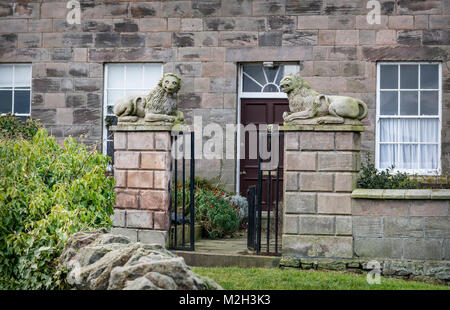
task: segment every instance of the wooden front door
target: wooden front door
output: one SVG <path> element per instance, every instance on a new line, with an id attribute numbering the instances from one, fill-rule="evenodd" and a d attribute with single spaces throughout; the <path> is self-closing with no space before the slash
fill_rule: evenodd
<path id="1" fill-rule="evenodd" d="M 262 99 L 241 99 L 241 123 L 245 126 L 252 123 L 258 127 L 259 124 L 283 124 L 282 116 L 284 112 L 289 110 L 287 99 Z M 249 133 L 246 131 L 245 140 L 245 158 L 240 160 L 240 193 L 245 196 L 247 193 L 248 187 L 252 185 L 257 185 L 258 177 L 258 163 L 257 159 L 248 159 L 249 151 Z M 279 197 L 280 201 L 282 200 L 283 178 L 283 148 L 284 150 L 283 137 L 280 140 L 280 168 Z M 263 176 L 262 189 L 262 204 L 263 210 L 267 208 L 268 176 Z M 272 172 L 272 194 L 271 201 L 275 202 L 275 194 L 276 186 L 275 179 L 276 175 Z"/>

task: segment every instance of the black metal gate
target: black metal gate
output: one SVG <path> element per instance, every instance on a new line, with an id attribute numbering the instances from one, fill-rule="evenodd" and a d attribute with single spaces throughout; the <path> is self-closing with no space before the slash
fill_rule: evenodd
<path id="1" fill-rule="evenodd" d="M 279 255 L 279 228 L 280 194 L 279 192 L 280 170 L 279 164 L 274 167 L 263 167 L 263 161 L 260 155 L 261 139 L 267 139 L 267 145 L 270 146 L 272 137 L 276 136 L 280 141 L 284 136 L 283 132 L 272 132 L 260 132 L 258 142 L 258 180 L 256 186 L 250 186 L 247 193 L 248 205 L 248 226 L 247 245 L 249 249 L 255 251 L 258 255 L 265 251 L 265 254 Z M 266 227 L 263 226 L 262 217 L 263 198 L 266 198 L 266 203 L 267 207 L 266 214 Z M 270 159 L 277 152 L 283 151 L 279 148 L 275 150 L 270 149 Z M 263 189 L 263 182 L 267 182 L 267 187 Z M 273 189 L 272 182 L 275 182 L 275 189 Z M 271 225 L 271 216 L 274 220 L 272 225 Z M 263 233 L 264 227 L 266 232 Z M 278 152 L 278 159 L 280 157 Z"/>
<path id="2" fill-rule="evenodd" d="M 174 146 L 172 151 L 174 152 L 174 184 L 172 189 L 170 184 L 171 192 L 170 208 L 171 216 L 171 221 L 169 233 L 170 241 L 170 248 L 176 250 L 184 250 L 195 251 L 195 217 L 194 188 L 195 184 L 194 180 L 195 176 L 194 139 L 194 132 L 185 132 L 179 131 L 174 136 Z M 189 161 L 189 190 L 187 190 L 186 177 L 186 161 Z M 181 162 L 181 182 L 179 185 L 179 164 Z M 182 155 L 178 147 L 182 142 Z M 188 145 L 186 142 L 190 142 L 189 143 L 189 148 L 185 147 Z M 190 156 L 186 156 L 189 151 Z"/>

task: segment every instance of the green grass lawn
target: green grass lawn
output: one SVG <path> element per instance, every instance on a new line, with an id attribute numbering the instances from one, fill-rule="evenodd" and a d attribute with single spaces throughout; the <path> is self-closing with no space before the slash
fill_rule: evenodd
<path id="1" fill-rule="evenodd" d="M 275 268 L 271 269 L 257 268 L 206 268 L 194 267 L 193 270 L 200 275 L 209 277 L 221 285 L 224 289 L 235 290 L 373 290 L 450 290 L 450 287 L 434 285 L 421 282 L 407 281 L 399 279 L 381 278 L 381 284 L 368 284 L 365 274 L 361 275 L 352 273 L 344 273 L 328 271 L 316 271 L 292 269 L 281 269 Z"/>

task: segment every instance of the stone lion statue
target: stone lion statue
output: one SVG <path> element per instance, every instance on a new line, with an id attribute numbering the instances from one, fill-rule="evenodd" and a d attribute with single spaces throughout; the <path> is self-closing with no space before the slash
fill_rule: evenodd
<path id="1" fill-rule="evenodd" d="M 156 86 L 148 95 L 144 96 L 138 95 L 126 96 L 118 100 L 114 106 L 114 113 L 118 118 L 118 123 L 138 122 L 142 121 L 154 124 L 172 124 L 177 120 L 183 121 L 183 114 L 177 110 L 177 93 L 181 86 L 181 79 L 176 75 L 172 73 L 166 73 L 161 79 Z"/>
<path id="2" fill-rule="evenodd" d="M 280 81 L 280 89 L 288 95 L 290 112 L 284 112 L 283 118 L 286 124 L 360 124 L 360 120 L 364 119 L 367 115 L 367 105 L 360 100 L 345 96 L 333 96 L 321 94 L 313 90 L 307 82 L 298 74 L 288 74 Z"/>

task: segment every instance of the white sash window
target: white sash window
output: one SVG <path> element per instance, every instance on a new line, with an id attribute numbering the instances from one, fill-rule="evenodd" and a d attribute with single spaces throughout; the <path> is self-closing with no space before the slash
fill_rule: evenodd
<path id="1" fill-rule="evenodd" d="M 31 102 L 31 76 L 32 68 L 31 64 L 0 64 L 0 114 L 12 113 L 23 120 L 30 116 Z"/>
<path id="2" fill-rule="evenodd" d="M 103 135 L 103 153 L 113 157 L 113 133 L 107 130 L 108 123 L 116 124 L 117 120 L 113 112 L 114 103 L 123 96 L 130 95 L 147 94 L 151 90 L 156 87 L 158 82 L 162 78 L 163 70 L 162 64 L 158 63 L 129 63 L 125 64 L 105 64 L 105 70 L 104 93 L 104 115 L 105 117 Z"/>
<path id="3" fill-rule="evenodd" d="M 396 171 L 427 175 L 440 173 L 441 135 L 441 63 L 377 63 L 377 101 L 376 166 L 380 169 L 385 169 L 394 165 Z"/>

